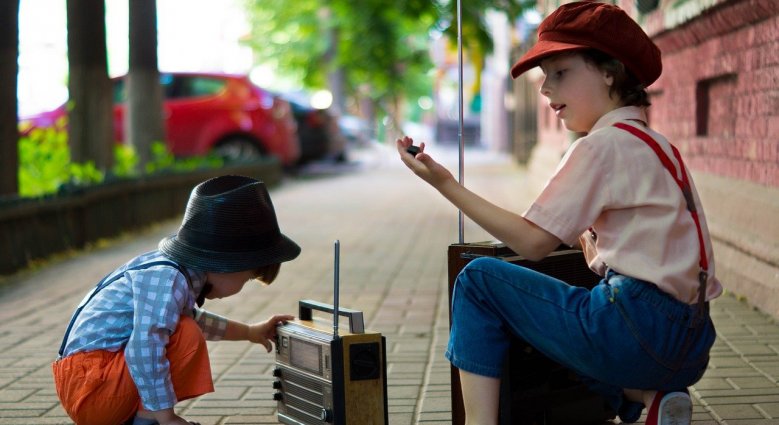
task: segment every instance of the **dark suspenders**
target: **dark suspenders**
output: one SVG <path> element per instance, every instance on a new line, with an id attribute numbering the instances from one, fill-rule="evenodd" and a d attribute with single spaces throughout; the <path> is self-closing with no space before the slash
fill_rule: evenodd
<path id="1" fill-rule="evenodd" d="M 158 260 L 128 268 L 125 270 L 112 276 L 110 274 L 101 280 L 97 285 L 89 297 L 82 301 L 75 311 L 65 332 L 58 354 L 58 358 L 61 358 L 64 352 L 68 339 L 69 335 L 76 320 L 79 315 L 88 302 L 92 300 L 96 294 L 109 285 L 123 276 L 124 272 L 144 269 L 160 265 L 164 265 L 176 268 L 180 272 L 182 273 L 189 283 L 189 277 L 187 274 L 179 265 L 172 261 L 164 260 Z"/>
<path id="2" fill-rule="evenodd" d="M 676 168 L 673 163 L 657 142 L 648 134 L 639 128 L 623 123 L 617 123 L 612 126 L 628 132 L 637 137 L 648 145 L 656 154 L 663 165 L 670 173 L 682 192 L 686 202 L 686 206 L 691 215 L 696 227 L 699 245 L 699 265 L 700 269 L 699 274 L 699 283 L 698 306 L 700 311 L 703 312 L 705 301 L 706 290 L 708 275 L 708 262 L 705 249 L 705 244 L 699 216 L 695 204 L 690 183 L 680 154 L 677 148 L 669 143 L 674 156 L 681 169 L 678 175 Z"/>

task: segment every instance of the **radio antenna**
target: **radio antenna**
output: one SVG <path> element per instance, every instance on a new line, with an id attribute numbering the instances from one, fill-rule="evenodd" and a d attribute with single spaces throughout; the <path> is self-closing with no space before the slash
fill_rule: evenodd
<path id="1" fill-rule="evenodd" d="M 339 338 L 338 337 L 338 328 L 339 306 L 339 281 L 340 245 L 340 241 L 335 239 L 334 248 L 334 293 L 333 316 L 333 334 L 335 339 Z"/>
<path id="2" fill-rule="evenodd" d="M 459 183 L 464 186 L 464 151 L 463 128 L 464 123 L 463 112 L 463 66 L 462 31 L 462 9 L 461 0 L 457 0 L 457 33 L 458 55 L 458 109 L 459 113 L 458 118 L 458 128 L 459 160 L 458 166 L 459 176 Z M 464 216 L 461 208 L 458 212 L 459 243 L 464 244 Z"/>

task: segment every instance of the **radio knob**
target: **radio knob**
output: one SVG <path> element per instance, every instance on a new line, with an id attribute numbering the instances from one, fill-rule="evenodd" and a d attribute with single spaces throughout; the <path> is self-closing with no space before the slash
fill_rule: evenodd
<path id="1" fill-rule="evenodd" d="M 282 388 L 282 384 L 281 381 L 277 380 L 272 383 L 272 388 L 275 389 L 280 389 Z"/>
<path id="2" fill-rule="evenodd" d="M 281 368 L 275 368 L 272 373 L 273 376 L 276 377 L 281 377 L 282 373 L 282 372 Z"/>
<path id="3" fill-rule="evenodd" d="M 282 401 L 283 399 L 283 395 L 281 392 L 277 392 L 273 394 L 273 400 L 278 401 Z"/>
<path id="4" fill-rule="evenodd" d="M 323 408 L 321 411 L 320 416 L 320 420 L 324 422 L 328 423 L 332 422 L 333 418 L 332 417 L 332 413 L 329 409 Z"/>

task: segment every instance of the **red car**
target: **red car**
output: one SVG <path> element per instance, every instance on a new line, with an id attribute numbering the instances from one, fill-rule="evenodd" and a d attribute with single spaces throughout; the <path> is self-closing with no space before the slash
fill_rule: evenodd
<path id="1" fill-rule="evenodd" d="M 181 157 L 214 153 L 231 158 L 247 158 L 271 155 L 277 156 L 283 165 L 290 166 L 296 164 L 300 156 L 300 148 L 297 133 L 297 127 L 289 102 L 253 84 L 247 76 L 210 73 L 160 73 L 164 96 L 163 109 L 168 147 L 173 154 Z M 121 77 L 114 79 L 114 134 L 117 141 L 124 141 L 124 119 L 126 94 L 124 88 L 124 81 Z M 19 120 L 28 122 L 34 127 L 49 127 L 66 114 L 65 104 L 54 110 Z"/>

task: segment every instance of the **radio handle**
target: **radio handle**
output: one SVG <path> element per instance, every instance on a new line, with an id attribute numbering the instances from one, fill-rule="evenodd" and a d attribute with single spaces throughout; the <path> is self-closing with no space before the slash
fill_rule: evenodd
<path id="1" fill-rule="evenodd" d="M 333 314 L 335 306 L 312 300 L 299 300 L 299 320 L 312 320 L 313 316 L 311 311 L 316 310 Z M 365 333 L 363 316 L 363 312 L 351 309 L 340 307 L 338 313 L 339 316 L 343 316 L 349 318 L 349 331 L 354 334 L 360 334 Z"/>

